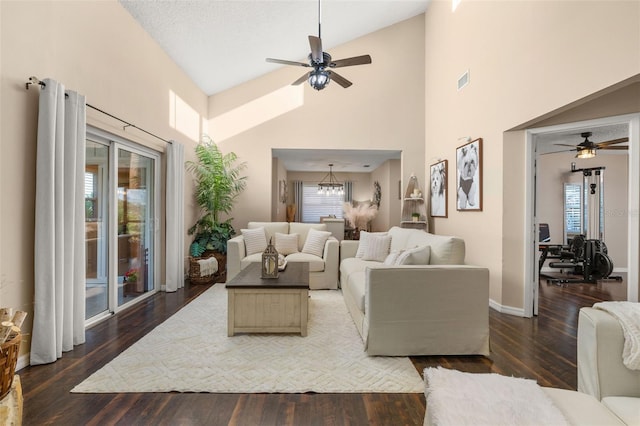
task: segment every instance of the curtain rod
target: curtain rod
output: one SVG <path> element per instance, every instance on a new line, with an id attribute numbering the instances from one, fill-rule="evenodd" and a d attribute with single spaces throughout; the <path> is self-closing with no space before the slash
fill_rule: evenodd
<path id="1" fill-rule="evenodd" d="M 122 119 L 103 110 L 92 105 L 87 103 L 86 106 L 92 109 L 110 117 L 119 121 L 125 124 L 123 131 L 128 127 L 132 127 L 139 130 L 168 144 L 172 144 L 172 141 L 165 139 L 137 126 Z M 42 88 L 46 87 L 46 83 L 40 80 L 37 77 L 31 76 L 25 85 L 27 91 L 31 85 L 38 85 Z"/>

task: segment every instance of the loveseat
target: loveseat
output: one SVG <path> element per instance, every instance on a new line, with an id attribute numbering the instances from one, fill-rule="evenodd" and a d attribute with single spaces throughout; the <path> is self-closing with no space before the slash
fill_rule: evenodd
<path id="1" fill-rule="evenodd" d="M 453 355 L 474 354 L 489 355 L 489 272 L 487 268 L 464 265 L 465 247 L 463 240 L 455 237 L 435 235 L 419 230 L 393 227 L 386 234 L 361 232 L 360 241 L 342 240 L 340 250 L 340 283 L 346 305 L 364 342 L 365 349 L 368 355 L 404 356 L 411 355 Z"/>
<path id="2" fill-rule="evenodd" d="M 309 283 L 310 289 L 337 289 L 338 278 L 339 242 L 326 229 L 326 224 L 318 224 L 291 222 L 249 222 L 244 234 L 239 235 L 227 241 L 227 280 L 231 279 L 252 262 L 261 262 L 263 248 L 252 249 L 252 242 L 245 237 L 249 235 L 255 235 L 257 229 L 264 229 L 265 242 L 272 241 L 280 253 L 284 255 L 287 262 L 309 262 Z M 327 237 L 317 250 L 304 249 L 310 232 L 314 233 L 314 239 L 319 233 Z"/>
<path id="3" fill-rule="evenodd" d="M 623 360 L 624 335 L 619 321 L 609 313 L 604 310 L 586 307 L 580 309 L 578 320 L 577 357 L 578 377 L 578 391 L 591 395 L 597 399 L 623 422 L 628 425 L 640 425 L 640 370 L 631 370 L 624 365 Z"/>

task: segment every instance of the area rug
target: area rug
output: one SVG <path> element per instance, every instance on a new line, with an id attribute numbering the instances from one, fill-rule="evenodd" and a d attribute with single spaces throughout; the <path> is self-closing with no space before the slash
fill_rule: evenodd
<path id="1" fill-rule="evenodd" d="M 424 383 L 408 357 L 368 357 L 364 351 L 363 343 L 347 310 L 340 291 L 322 290 L 310 292 L 308 336 L 264 334 L 227 336 L 227 294 L 224 285 L 215 285 L 74 388 L 71 392 L 80 393 L 169 392 L 252 393 L 420 393 L 424 391 Z"/>

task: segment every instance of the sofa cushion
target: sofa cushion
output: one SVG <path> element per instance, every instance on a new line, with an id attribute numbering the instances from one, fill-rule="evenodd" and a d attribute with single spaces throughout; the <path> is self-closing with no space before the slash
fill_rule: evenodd
<path id="1" fill-rule="evenodd" d="M 242 269 L 246 268 L 249 264 L 257 262 L 259 264 L 262 260 L 262 253 L 256 253 L 251 255 L 247 256 L 241 260 L 241 269 Z"/>
<path id="2" fill-rule="evenodd" d="M 309 223 L 291 222 L 289 228 L 289 233 L 295 233 L 299 234 L 298 243 L 298 248 L 301 252 L 303 248 L 306 241 L 309 230 L 312 229 L 323 231 L 327 231 L 327 225 L 323 223 L 319 224 L 315 223 Z"/>
<path id="3" fill-rule="evenodd" d="M 267 246 L 267 240 L 265 231 L 264 227 L 258 227 L 253 229 L 241 229 L 242 234 L 244 239 L 246 251 L 247 255 L 264 252 Z"/>
<path id="4" fill-rule="evenodd" d="M 602 425 L 613 426 L 618 425 L 622 426 L 623 424 L 593 396 L 572 390 L 542 387 L 543 391 L 550 397 L 556 407 L 561 411 L 565 418 L 570 424 L 577 425 Z"/>
<path id="5" fill-rule="evenodd" d="M 382 236 L 380 235 L 371 235 L 368 239 L 368 244 L 364 252 L 362 259 L 365 260 L 371 260 L 381 262 L 385 260 L 389 253 L 390 246 L 391 242 L 391 236 L 387 235 Z"/>
<path id="6" fill-rule="evenodd" d="M 289 230 L 289 222 L 249 222 L 247 228 L 252 229 L 262 227 L 264 228 L 267 240 L 268 241 L 271 239 L 275 244 L 275 233 L 281 233 L 286 234 L 290 233 Z"/>
<path id="7" fill-rule="evenodd" d="M 309 272 L 319 272 L 324 271 L 325 263 L 323 258 L 308 253 L 304 253 L 296 252 L 298 253 L 293 253 L 285 257 L 287 262 L 309 262 Z"/>
<path id="8" fill-rule="evenodd" d="M 278 231 L 275 235 L 275 246 L 278 253 L 286 256 L 290 254 L 299 252 L 298 245 L 298 238 L 300 236 L 296 233 L 288 234 L 278 233 Z"/>
<path id="9" fill-rule="evenodd" d="M 351 275 L 356 272 L 360 271 L 364 271 L 367 266 L 380 265 L 379 262 L 369 261 L 364 261 L 361 259 L 352 258 L 348 258 L 341 261 L 340 264 L 340 279 L 341 283 L 345 283 L 349 282 Z M 364 280 L 364 276 L 362 279 Z"/>
<path id="10" fill-rule="evenodd" d="M 395 262 L 396 265 L 428 265 L 430 257 L 430 246 L 420 246 L 422 247 L 417 247 L 403 251 L 397 258 Z"/>
<path id="11" fill-rule="evenodd" d="M 302 252 L 314 255 L 319 257 L 323 257 L 324 247 L 327 240 L 332 234 L 328 231 L 321 231 L 314 229 L 309 229 L 305 243 L 303 247 Z"/>
<path id="12" fill-rule="evenodd" d="M 355 272 L 350 275 L 349 279 L 349 283 L 343 291 L 349 291 L 359 310 L 364 313 L 365 311 L 365 287 L 366 289 L 365 280 L 365 270 L 360 270 Z"/>
<path id="13" fill-rule="evenodd" d="M 602 398 L 602 403 L 611 411 L 616 415 L 628 426 L 640 426 L 640 398 L 634 397 L 613 396 L 609 397 Z"/>
<path id="14" fill-rule="evenodd" d="M 356 254 L 356 258 L 362 258 L 369 244 L 369 236 L 384 236 L 389 234 L 386 232 L 378 232 L 372 233 L 365 231 L 360 231 L 360 237 L 358 247 Z"/>
<path id="15" fill-rule="evenodd" d="M 421 230 L 411 229 L 406 228 L 392 227 L 388 232 L 392 236 L 391 251 L 427 245 L 431 247 L 429 264 L 434 265 L 459 265 L 464 264 L 465 250 L 465 242 L 460 238 L 456 237 L 431 234 Z"/>
<path id="16" fill-rule="evenodd" d="M 396 265 L 397 263 L 396 262 L 398 258 L 404 251 L 405 250 L 394 250 L 396 251 L 391 251 L 387 256 L 383 262 L 384 265 L 389 266 Z"/>

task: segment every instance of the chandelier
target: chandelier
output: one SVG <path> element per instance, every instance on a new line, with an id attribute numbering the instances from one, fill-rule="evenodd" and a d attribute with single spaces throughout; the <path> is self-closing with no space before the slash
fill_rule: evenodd
<path id="1" fill-rule="evenodd" d="M 318 185 L 318 194 L 331 195 L 344 195 L 344 185 L 338 181 L 332 171 L 333 164 L 329 164 L 330 169 L 328 174 L 322 179 Z"/>

